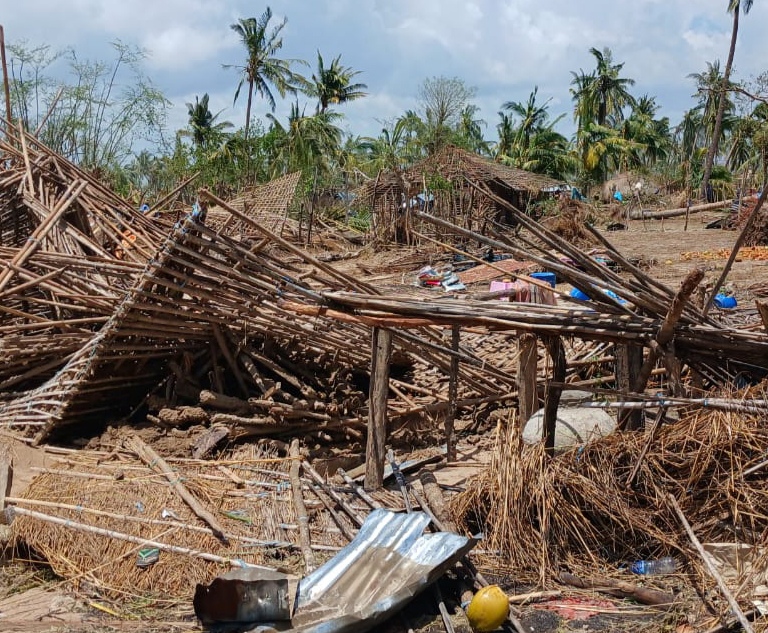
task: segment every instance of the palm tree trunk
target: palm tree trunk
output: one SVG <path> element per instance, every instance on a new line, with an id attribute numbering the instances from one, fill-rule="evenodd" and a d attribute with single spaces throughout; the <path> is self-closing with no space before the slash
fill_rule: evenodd
<path id="1" fill-rule="evenodd" d="M 719 95 L 718 108 L 714 127 L 713 136 L 706 158 L 702 183 L 702 194 L 705 198 L 715 158 L 717 154 L 727 96 L 730 75 L 734 58 L 738 32 L 739 22 L 739 11 L 740 7 L 738 3 L 734 8 L 733 26 L 729 52 L 721 85 L 722 87 Z"/>
<path id="2" fill-rule="evenodd" d="M 246 113 L 246 119 L 244 131 L 244 140 L 248 140 L 250 122 L 251 114 L 252 101 L 253 89 L 253 81 L 252 77 L 249 81 L 249 88 L 247 104 Z"/>

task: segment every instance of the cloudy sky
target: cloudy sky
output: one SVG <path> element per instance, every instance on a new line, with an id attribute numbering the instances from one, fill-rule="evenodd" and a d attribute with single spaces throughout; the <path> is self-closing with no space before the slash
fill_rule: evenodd
<path id="1" fill-rule="evenodd" d="M 476 102 L 487 125 L 486 138 L 495 138 L 496 113 L 503 101 L 524 101 L 536 84 L 542 98 L 551 98 L 552 114 L 569 113 L 560 131 L 572 132 L 569 86 L 572 71 L 593 69 L 589 47 L 611 47 L 615 60 L 625 62 L 624 74 L 637 80 L 633 93 L 654 95 L 674 124 L 692 103 L 693 85 L 687 74 L 704 70 L 706 62 L 726 58 L 731 27 L 726 0 L 337 0 L 272 0 L 270 4 L 277 20 L 285 16 L 283 57 L 314 61 L 318 49 L 327 61 L 340 54 L 344 65 L 363 71 L 358 79 L 368 85 L 368 98 L 345 106 L 347 132 L 363 135 L 377 135 L 383 123 L 416 106 L 418 89 L 426 76 L 458 77 L 477 90 Z M 109 42 L 118 39 L 141 46 L 149 52 L 145 71 L 174 105 L 168 122 L 175 128 L 186 125 L 186 103 L 208 91 L 213 112 L 223 109 L 221 118 L 241 124 L 245 102 L 244 94 L 233 108 L 237 74 L 221 66 L 242 62 L 241 44 L 228 26 L 239 18 L 260 16 L 267 3 L 233 0 L 0 0 L 0 17 L 7 41 L 49 45 L 54 49 L 74 47 L 82 58 L 109 59 Z M 734 69 L 740 79 L 768 70 L 768 39 L 760 35 L 768 19 L 768 2 L 759 1 L 742 21 Z M 255 114 L 263 117 L 268 105 L 256 100 Z M 286 115 L 288 103 L 279 104 L 277 116 Z"/>

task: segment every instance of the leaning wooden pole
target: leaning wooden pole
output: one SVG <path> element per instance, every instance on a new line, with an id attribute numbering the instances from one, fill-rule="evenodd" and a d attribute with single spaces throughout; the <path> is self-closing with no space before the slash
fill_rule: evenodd
<path id="1" fill-rule="evenodd" d="M 369 491 L 377 490 L 383 486 L 387 416 L 387 400 L 389 385 L 389 364 L 391 355 L 392 339 L 392 331 L 376 327 L 372 331 L 371 360 L 369 399 L 368 428 L 366 450 L 366 466 L 364 484 L 364 488 Z"/>
<path id="2" fill-rule="evenodd" d="M 666 352 L 666 346 L 673 340 L 675 327 L 680 318 L 689 299 L 704 277 L 704 268 L 696 268 L 686 276 L 665 317 L 650 348 L 647 356 L 638 373 L 634 378 L 632 384 L 632 392 L 641 394 L 645 389 L 658 359 Z M 635 419 L 631 411 L 627 409 L 619 418 L 619 427 L 636 429 L 642 426 L 642 420 Z"/>
<path id="3" fill-rule="evenodd" d="M 755 207 L 750 213 L 732 249 L 728 259 L 703 308 L 703 312 L 705 316 L 707 315 L 716 295 L 722 286 L 729 273 L 732 266 L 742 245 L 748 236 L 753 225 L 758 216 L 768 194 L 768 183 L 764 183 L 762 192 Z"/>
<path id="4" fill-rule="evenodd" d="M 687 302 L 704 277 L 704 268 L 696 268 L 688 274 L 682 283 L 680 289 L 675 297 L 655 338 L 658 348 L 651 348 L 647 357 L 633 383 L 633 392 L 640 393 L 645 389 L 652 370 L 659 356 L 659 352 L 671 341 L 674 335 L 674 329 L 681 316 Z"/>

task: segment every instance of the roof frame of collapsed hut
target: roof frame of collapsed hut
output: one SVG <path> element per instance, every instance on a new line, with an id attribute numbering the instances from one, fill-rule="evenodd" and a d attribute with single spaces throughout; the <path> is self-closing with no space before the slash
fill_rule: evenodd
<path id="1" fill-rule="evenodd" d="M 643 272 L 587 223 L 578 227 L 603 247 L 622 272 L 610 269 L 524 212 L 544 190 L 558 183 L 453 150 L 407 172 L 375 180 L 357 198 L 371 203 L 373 242 L 427 244 L 472 257 L 465 247 L 470 241 L 529 262 L 589 295 L 589 302 L 568 298 L 571 307 L 496 301 L 498 292 L 431 298 L 383 292 L 309 253 L 292 239 L 288 209 L 299 175 L 287 176 L 230 203 L 203 189 L 193 209 L 171 210 L 174 192 L 154 205 L 149 217 L 23 131 L 6 127 L 0 185 L 0 370 L 0 424 L 34 444 L 98 434 L 109 424 L 129 427 L 111 451 L 52 449 L 63 460 L 57 468 L 43 469 L 26 495 L 8 500 L 17 510 L 16 533 L 48 558 L 62 576 L 96 578 L 104 588 L 151 587 L 174 593 L 210 579 L 222 565 L 274 565 L 273 549 L 299 550 L 307 574 L 319 565 L 318 557 L 352 541 L 371 509 L 428 509 L 438 530 L 452 526 L 436 493 L 427 501 L 401 477 L 399 496 L 382 488 L 386 465 L 398 475 L 398 461 L 387 451 L 400 427 L 424 417 L 432 428 L 443 423 L 448 462 L 456 458 L 456 422 L 463 412 L 486 419 L 495 406 L 516 405 L 518 418 L 525 421 L 543 400 L 542 450 L 551 464 L 559 403 L 563 388 L 588 388 L 596 382 L 581 378 L 576 368 L 595 364 L 615 368 L 612 390 L 600 381 L 601 406 L 617 407 L 623 429 L 643 429 L 646 411 L 709 409 L 763 416 L 767 408 L 764 398 L 713 398 L 711 389 L 743 379 L 757 383 L 768 370 L 768 340 L 764 332 L 721 322 L 698 302 L 703 271 L 693 269 L 679 289 L 671 289 Z M 342 471 L 343 488 L 333 486 L 301 454 L 299 440 L 365 446 L 360 476 Z M 205 427 L 188 458 L 165 458 L 129 430 L 145 421 L 166 433 L 194 423 Z M 163 582 L 138 573 L 129 559 L 125 571 L 103 570 L 103 560 L 123 560 L 142 544 L 169 557 Z M 159 480 L 164 486 L 151 505 L 164 519 L 136 515 L 131 504 L 114 507 L 113 485 L 147 502 Z M 559 561 L 546 551 L 539 559 L 542 576 L 552 577 Z M 670 393 L 648 395 L 649 380 L 664 375 Z M 549 293 L 559 293 L 538 278 L 516 272 L 517 279 Z M 417 378 L 435 370 L 441 378 L 423 387 Z M 674 510 L 684 517 L 695 511 L 690 498 Z M 464 562 L 473 583 L 484 584 L 471 563 Z M 61 548 L 73 531 L 89 536 Z M 171 527 L 184 533 L 173 540 L 161 538 Z M 543 551 L 553 543 L 543 537 L 533 545 Z M 268 498 L 250 491 L 256 486 L 272 490 Z M 87 489 L 91 508 L 78 498 Z M 639 469 L 649 443 L 634 464 Z"/>

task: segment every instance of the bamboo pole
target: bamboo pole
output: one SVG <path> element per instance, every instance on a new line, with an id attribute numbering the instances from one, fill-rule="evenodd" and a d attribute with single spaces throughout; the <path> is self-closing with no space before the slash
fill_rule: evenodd
<path id="1" fill-rule="evenodd" d="M 753 627 L 742 611 L 735 597 L 728 587 L 723 578 L 711 561 L 697 537 L 674 496 L 670 494 L 668 499 L 681 522 L 693 545 L 699 554 L 710 574 L 716 582 L 721 592 L 727 601 L 740 623 L 746 633 L 754 633 Z"/>
<path id="2" fill-rule="evenodd" d="M 235 567 L 255 568 L 273 571 L 277 571 L 275 568 L 248 563 L 240 559 L 233 559 L 212 554 L 190 548 L 173 545 L 153 540 L 137 537 L 133 535 L 94 526 L 67 519 L 49 515 L 25 508 L 14 506 L 13 513 L 64 527 L 72 530 L 104 536 L 109 538 L 133 543 L 143 547 L 153 547 L 163 551 L 185 555 L 216 563 L 225 564 Z"/>
<path id="3" fill-rule="evenodd" d="M 182 483 L 179 474 L 161 457 L 137 435 L 133 434 L 126 442 L 127 447 L 134 451 L 142 461 L 148 465 L 153 471 L 156 467 L 165 476 L 176 492 L 199 518 L 209 525 L 213 534 L 226 544 L 227 540 L 223 529 L 216 519 Z"/>
<path id="4" fill-rule="evenodd" d="M 88 183 L 84 181 L 73 181 L 68 189 L 68 193 L 62 200 L 38 226 L 28 239 L 26 244 L 18 252 L 11 262 L 9 267 L 0 276 L 0 293 L 4 290 L 15 274 L 11 267 L 21 267 L 40 247 L 42 241 L 55 226 L 59 220 L 83 191 Z"/>
<path id="5" fill-rule="evenodd" d="M 130 522 L 172 528 L 179 528 L 199 533 L 210 534 L 209 529 L 178 521 L 154 519 L 121 514 L 77 505 L 15 497 L 7 497 L 6 501 L 11 504 L 18 505 L 29 505 L 69 511 L 101 517 L 110 518 L 125 522 Z M 250 537 L 228 534 L 227 537 L 231 540 L 266 547 L 285 547 L 296 548 L 295 544 L 289 541 L 255 539 Z"/>
<path id="6" fill-rule="evenodd" d="M 339 468 L 337 472 L 342 478 L 353 490 L 361 499 L 373 509 L 382 508 L 382 504 L 377 501 L 352 479 L 343 469 Z"/>
<path id="7" fill-rule="evenodd" d="M 349 503 L 331 487 L 326 484 L 326 483 L 316 470 L 306 461 L 302 461 L 302 466 L 309 476 L 313 480 L 340 506 L 359 527 L 363 525 L 364 521 L 363 517 L 359 515 Z"/>
<path id="8" fill-rule="evenodd" d="M 711 292 L 704 305 L 703 310 L 704 315 L 706 316 L 713 303 L 714 299 L 728 275 L 733 264 L 742 245 L 748 236 L 749 232 L 757 218 L 768 194 L 768 183 L 764 183 L 762 192 L 755 206 L 750 213 L 732 249 L 728 259 L 722 271 L 720 276 L 714 285 Z"/>
<path id="9" fill-rule="evenodd" d="M 246 224 L 285 249 L 312 264 L 338 282 L 341 282 L 344 286 L 364 292 L 376 294 L 375 288 L 346 276 L 312 256 L 283 238 L 265 228 L 209 191 L 204 189 L 200 191 L 200 195 L 207 198 L 235 216 Z"/>

